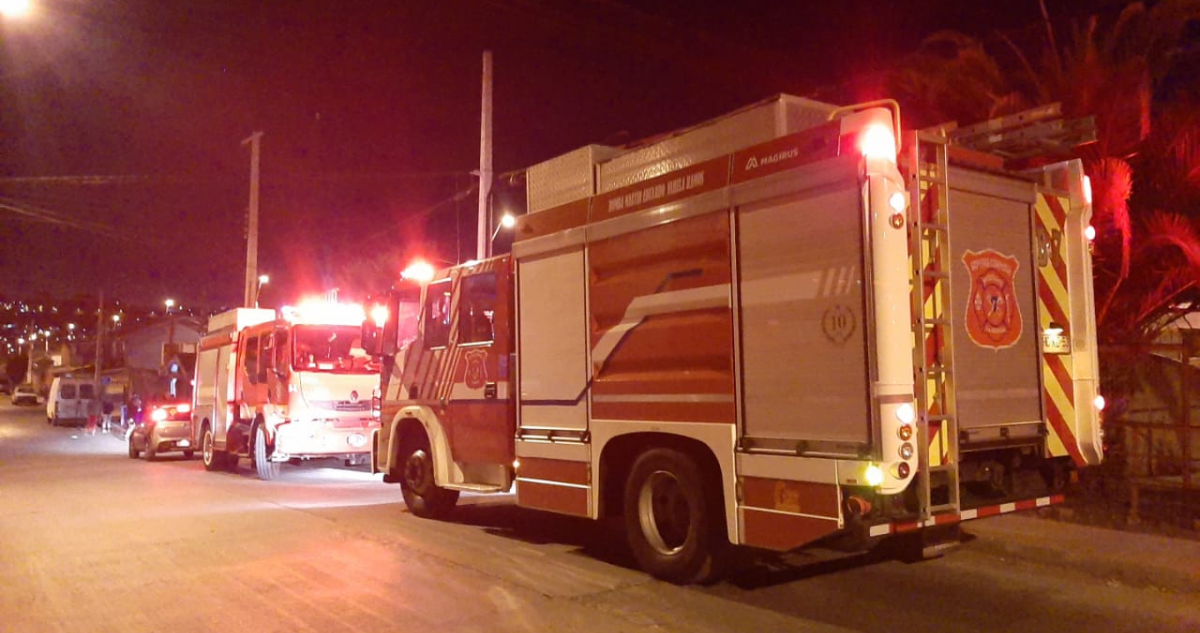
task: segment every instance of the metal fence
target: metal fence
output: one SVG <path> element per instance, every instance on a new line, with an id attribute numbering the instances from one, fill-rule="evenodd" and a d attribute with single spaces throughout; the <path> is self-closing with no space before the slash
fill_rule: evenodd
<path id="1" fill-rule="evenodd" d="M 1101 348 L 1101 360 L 1106 384 L 1101 386 L 1114 396 L 1104 414 L 1106 462 L 1128 484 L 1130 499 L 1130 519 L 1137 521 L 1140 491 L 1177 491 L 1188 496 L 1200 489 L 1200 335 L 1190 331 L 1180 331 L 1172 342 L 1138 346 L 1109 346 Z"/>

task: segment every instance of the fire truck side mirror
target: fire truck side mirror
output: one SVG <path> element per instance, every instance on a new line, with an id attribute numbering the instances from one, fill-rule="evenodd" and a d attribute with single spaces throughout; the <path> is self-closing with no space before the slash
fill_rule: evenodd
<path id="1" fill-rule="evenodd" d="M 365 319 L 362 325 L 361 332 L 361 344 L 364 350 L 374 357 L 382 354 L 382 329 L 375 323 L 373 319 Z"/>

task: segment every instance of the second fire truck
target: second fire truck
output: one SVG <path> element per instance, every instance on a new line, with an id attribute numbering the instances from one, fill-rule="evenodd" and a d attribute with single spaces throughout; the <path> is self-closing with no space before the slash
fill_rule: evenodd
<path id="1" fill-rule="evenodd" d="M 623 516 L 632 551 L 641 567 L 658 577 L 683 584 L 714 578 L 731 544 L 785 552 L 819 542 L 857 549 L 912 533 L 932 552 L 952 540 L 960 521 L 1056 503 L 1071 470 L 1102 460 L 1091 264 L 1086 230 L 1091 210 L 1078 160 L 1020 172 L 1007 169 L 1003 157 L 967 146 L 969 129 L 900 134 L 898 107 L 886 102 L 842 108 L 785 95 L 637 148 L 589 146 L 528 169 L 529 213 L 519 221 L 511 254 L 442 270 L 423 282 L 396 285 L 384 327 L 363 326 L 383 355 L 379 432 L 373 443 L 373 469 L 401 487 L 406 504 L 416 516 L 442 517 L 462 493 L 516 490 L 518 505 L 581 517 Z"/>
<path id="2" fill-rule="evenodd" d="M 205 468 L 211 471 L 235 467 L 241 457 L 249 458 L 258 476 L 266 481 L 278 477 L 283 462 L 316 458 L 338 458 L 349 464 L 363 463 L 370 453 L 369 439 L 379 427 L 370 410 L 370 395 L 378 385 L 378 363 L 360 346 L 362 307 L 315 303 L 296 309 L 269 310 L 261 309 L 236 309 L 210 317 L 207 334 L 200 340 L 195 379 L 193 421 Z"/>

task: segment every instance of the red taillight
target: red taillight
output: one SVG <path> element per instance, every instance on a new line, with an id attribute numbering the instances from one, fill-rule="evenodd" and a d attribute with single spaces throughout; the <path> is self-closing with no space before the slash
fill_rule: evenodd
<path id="1" fill-rule="evenodd" d="M 876 124 L 866 127 L 859 138 L 858 147 L 865 158 L 883 158 L 892 161 L 896 161 L 897 148 L 895 138 L 889 129 L 883 125 Z"/>

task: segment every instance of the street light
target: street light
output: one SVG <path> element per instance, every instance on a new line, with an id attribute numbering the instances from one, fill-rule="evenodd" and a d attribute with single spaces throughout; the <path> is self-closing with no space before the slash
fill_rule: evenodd
<path id="1" fill-rule="evenodd" d="M 512 228 L 516 224 L 516 219 L 511 213 L 504 213 L 500 219 L 500 221 L 491 236 L 493 242 L 501 229 L 502 228 Z"/>
<path id="2" fill-rule="evenodd" d="M 29 0 L 0 0 L 0 14 L 8 18 L 23 18 L 29 15 L 32 10 L 32 2 Z"/>
<path id="3" fill-rule="evenodd" d="M 257 279 L 257 283 L 255 287 L 253 304 L 255 308 L 259 308 L 259 297 L 262 286 L 267 284 L 270 280 L 269 275 L 265 274 L 260 274 Z"/>
<path id="4" fill-rule="evenodd" d="M 166 310 L 169 315 L 171 309 L 175 307 L 176 303 L 174 299 L 169 298 L 164 301 Z"/>

